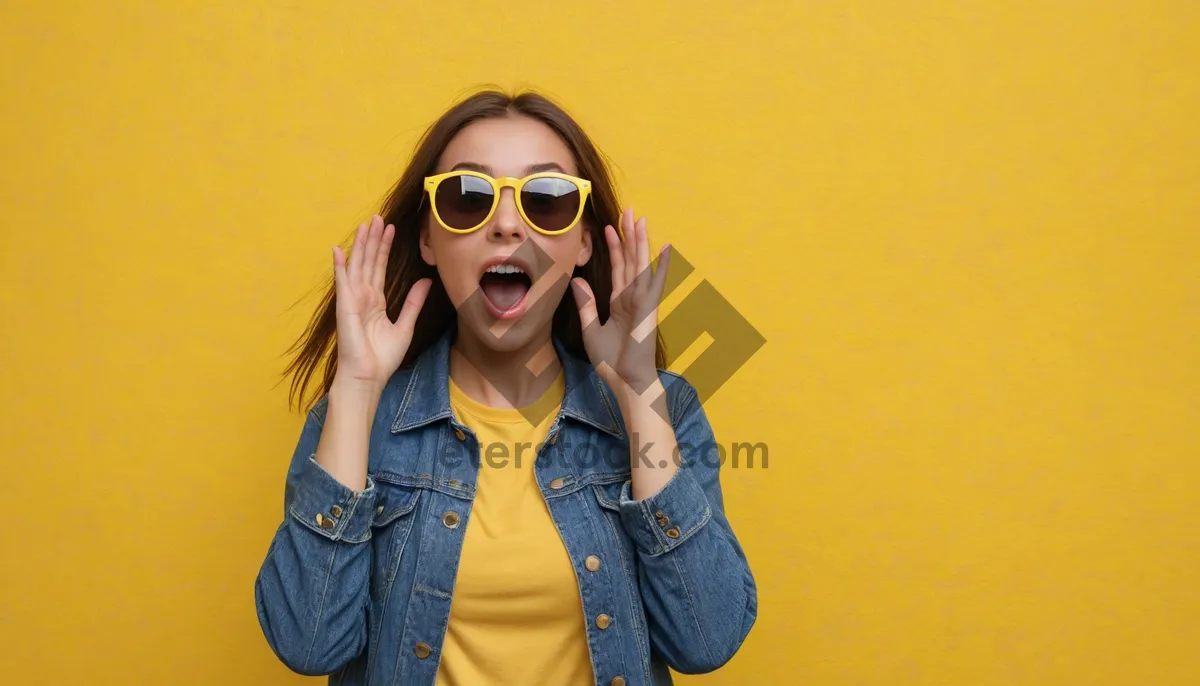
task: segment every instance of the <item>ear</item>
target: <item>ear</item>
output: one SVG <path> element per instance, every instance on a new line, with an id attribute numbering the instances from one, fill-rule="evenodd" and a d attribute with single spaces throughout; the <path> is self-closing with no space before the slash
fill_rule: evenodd
<path id="1" fill-rule="evenodd" d="M 429 224 L 430 220 L 428 217 L 425 221 L 421 222 L 421 226 L 419 238 L 419 247 L 422 259 L 428 266 L 436 266 L 435 254 L 430 241 L 431 233 Z"/>
<path id="2" fill-rule="evenodd" d="M 592 254 L 592 238 L 591 231 L 584 227 L 582 234 L 582 242 L 576 260 L 576 265 L 581 267 L 588 262 Z"/>

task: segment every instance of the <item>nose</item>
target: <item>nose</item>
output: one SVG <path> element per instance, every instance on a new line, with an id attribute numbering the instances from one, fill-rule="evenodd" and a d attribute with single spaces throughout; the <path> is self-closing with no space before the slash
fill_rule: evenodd
<path id="1" fill-rule="evenodd" d="M 502 241 L 507 240 L 523 241 L 526 237 L 527 227 L 517 208 L 515 194 L 513 188 L 503 188 L 501 192 L 499 202 L 488 230 L 489 239 Z"/>

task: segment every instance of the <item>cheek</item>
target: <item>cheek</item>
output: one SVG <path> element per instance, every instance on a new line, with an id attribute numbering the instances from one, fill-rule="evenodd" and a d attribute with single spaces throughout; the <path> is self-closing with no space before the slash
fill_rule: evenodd
<path id="1" fill-rule="evenodd" d="M 475 272 L 477 260 L 473 260 L 469 236 L 458 237 L 444 232 L 431 238 L 430 245 L 435 257 L 438 274 L 452 303 L 457 308 L 478 289 L 478 276 Z"/>
<path id="2" fill-rule="evenodd" d="M 552 262 L 554 272 L 571 274 L 575 268 L 582 245 L 578 237 L 572 236 L 568 238 L 564 237 L 560 240 L 554 240 L 540 246 L 546 253 Z"/>

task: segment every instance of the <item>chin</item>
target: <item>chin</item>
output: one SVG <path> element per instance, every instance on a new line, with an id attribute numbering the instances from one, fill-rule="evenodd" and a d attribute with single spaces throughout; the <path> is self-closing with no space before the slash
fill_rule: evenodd
<path id="1" fill-rule="evenodd" d="M 485 312 L 468 312 L 460 311 L 459 322 L 460 330 L 466 328 L 471 336 L 477 340 L 483 347 L 493 352 L 508 353 L 525 349 L 539 341 L 551 327 L 550 318 L 543 321 L 539 317 L 527 316 L 509 320 L 498 319 Z"/>

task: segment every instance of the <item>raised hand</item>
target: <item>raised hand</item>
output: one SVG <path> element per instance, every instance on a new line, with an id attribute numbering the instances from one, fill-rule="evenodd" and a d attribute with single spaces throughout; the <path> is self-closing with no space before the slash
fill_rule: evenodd
<path id="1" fill-rule="evenodd" d="M 348 261 L 340 247 L 333 247 L 335 283 L 338 358 L 336 375 L 346 381 L 382 388 L 401 363 L 411 343 L 415 322 L 431 286 L 431 279 L 421 279 L 411 287 L 397 320 L 393 323 L 387 315 L 384 285 L 387 263 L 395 232 L 393 224 L 384 227 L 382 218 L 375 216 L 369 224 L 360 224 Z"/>
<path id="2" fill-rule="evenodd" d="M 623 239 L 611 225 L 604 227 L 612 268 L 612 292 L 609 318 L 603 325 L 599 322 L 595 298 L 589 285 L 582 277 L 572 280 L 574 294 L 580 313 L 585 349 L 595 369 L 616 393 L 623 394 L 630 390 L 639 395 L 657 379 L 655 361 L 658 308 L 663 292 L 669 259 L 669 245 L 663 247 L 656 272 L 651 270 L 649 245 L 645 217 L 634 222 L 633 209 L 626 209 L 621 220 Z"/>

